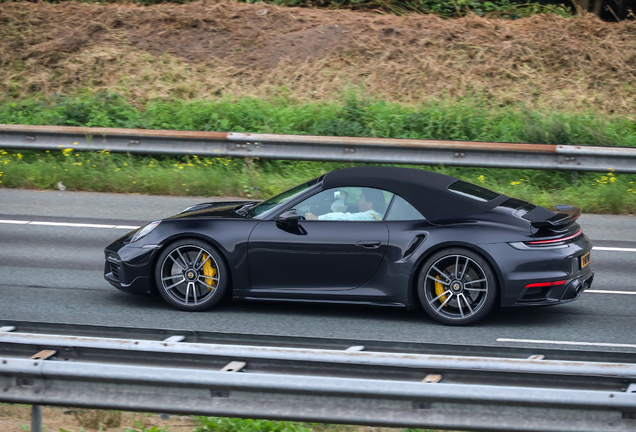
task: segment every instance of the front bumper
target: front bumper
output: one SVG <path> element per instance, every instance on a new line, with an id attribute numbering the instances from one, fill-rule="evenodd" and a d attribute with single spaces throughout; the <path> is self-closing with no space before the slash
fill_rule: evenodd
<path id="1" fill-rule="evenodd" d="M 152 269 L 152 265 L 156 250 L 139 247 L 133 247 L 124 243 L 125 237 L 115 241 L 105 249 L 105 258 L 104 279 L 116 288 L 126 293 L 142 295 L 154 295 L 157 293 L 153 278 Z"/>

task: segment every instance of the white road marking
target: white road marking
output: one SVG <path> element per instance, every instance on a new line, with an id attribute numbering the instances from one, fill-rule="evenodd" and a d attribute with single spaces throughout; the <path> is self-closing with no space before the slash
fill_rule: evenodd
<path id="1" fill-rule="evenodd" d="M 32 225 L 50 226 L 63 227 L 70 227 L 93 228 L 103 228 L 110 229 L 115 228 L 115 225 L 93 224 L 75 223 L 53 222 L 41 222 L 35 221 L 29 223 Z"/>
<path id="2" fill-rule="evenodd" d="M 608 247 L 599 247 L 595 246 L 594 245 L 593 250 L 604 251 L 610 251 L 629 252 L 636 252 L 636 248 L 628 248 Z"/>
<path id="3" fill-rule="evenodd" d="M 88 228 L 115 229 L 122 229 L 131 230 L 141 228 L 138 226 L 118 225 L 96 224 L 78 223 L 56 222 L 32 221 L 4 220 L 0 220 L 0 223 L 8 224 L 33 225 L 44 226 L 65 227 Z"/>
<path id="4" fill-rule="evenodd" d="M 587 290 L 583 292 L 585 293 L 606 294 L 619 294 L 632 295 L 636 295 L 636 292 L 630 291 L 623 291 L 603 290 Z"/>
<path id="5" fill-rule="evenodd" d="M 635 344 L 604 343 L 598 342 L 586 342 L 564 341 L 538 340 L 524 339 L 519 339 L 499 338 L 495 340 L 498 342 L 513 342 L 517 343 L 540 344 L 565 345 L 586 346 L 612 347 L 627 348 L 636 348 Z"/>

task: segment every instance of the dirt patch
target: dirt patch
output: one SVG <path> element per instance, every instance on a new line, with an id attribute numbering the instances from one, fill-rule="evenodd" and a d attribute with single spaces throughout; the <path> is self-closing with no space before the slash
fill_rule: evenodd
<path id="1" fill-rule="evenodd" d="M 148 7 L 115 4 L 102 5 L 65 2 L 60 4 L 0 3 L 0 91 L 17 97 L 36 92 L 45 94 L 74 92 L 83 87 L 122 92 L 140 100 L 151 97 L 212 98 L 226 95 L 268 97 L 284 95 L 299 100 L 336 98 L 352 85 L 373 96 L 406 103 L 475 96 L 500 105 L 521 103 L 530 108 L 537 107 L 576 110 L 591 109 L 607 113 L 636 114 L 636 22 L 605 23 L 590 15 L 574 18 L 539 15 L 514 21 L 489 19 L 472 16 L 448 21 L 432 15 L 393 16 L 360 12 L 285 8 L 269 5 L 209 1 L 182 5 L 164 4 Z"/>
<path id="2" fill-rule="evenodd" d="M 324 25 L 316 27 L 283 34 L 278 38 L 271 40 L 258 52 L 250 58 L 263 67 L 275 68 L 282 60 L 292 63 L 300 63 L 309 60 L 316 60 L 327 56 L 333 53 L 336 49 L 344 47 L 351 41 L 347 34 L 350 31 L 344 26 L 335 25 Z"/>

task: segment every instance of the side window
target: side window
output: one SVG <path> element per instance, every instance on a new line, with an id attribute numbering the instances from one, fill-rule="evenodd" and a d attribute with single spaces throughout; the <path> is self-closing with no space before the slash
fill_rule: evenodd
<path id="1" fill-rule="evenodd" d="M 421 220 L 425 220 L 421 213 L 405 200 L 401 197 L 396 195 L 393 203 L 386 218 L 387 221 L 398 221 Z"/>
<path id="2" fill-rule="evenodd" d="M 297 211 L 300 218 L 308 220 L 339 221 L 382 221 L 386 213 L 388 205 L 393 197 L 392 193 L 373 188 L 355 187 L 340 187 L 323 191 L 301 202 L 294 207 Z"/>

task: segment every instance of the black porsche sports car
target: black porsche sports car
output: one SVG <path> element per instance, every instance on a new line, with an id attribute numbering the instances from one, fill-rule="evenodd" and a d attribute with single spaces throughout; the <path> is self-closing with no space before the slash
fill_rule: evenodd
<path id="1" fill-rule="evenodd" d="M 421 306 L 434 320 L 453 325 L 471 324 L 485 317 L 496 304 L 503 306 L 550 305 L 572 301 L 591 285 L 594 276 L 590 263 L 591 243 L 576 222 L 581 210 L 570 206 L 557 206 L 557 212 L 483 188 L 453 177 L 421 170 L 392 167 L 357 167 L 333 171 L 262 202 L 205 203 L 192 206 L 176 216 L 151 223 L 116 240 L 106 248 L 105 279 L 126 293 L 153 295 L 158 293 L 175 308 L 191 311 L 205 310 L 217 304 L 229 291 L 234 299 L 342 303 L 415 308 Z"/>

